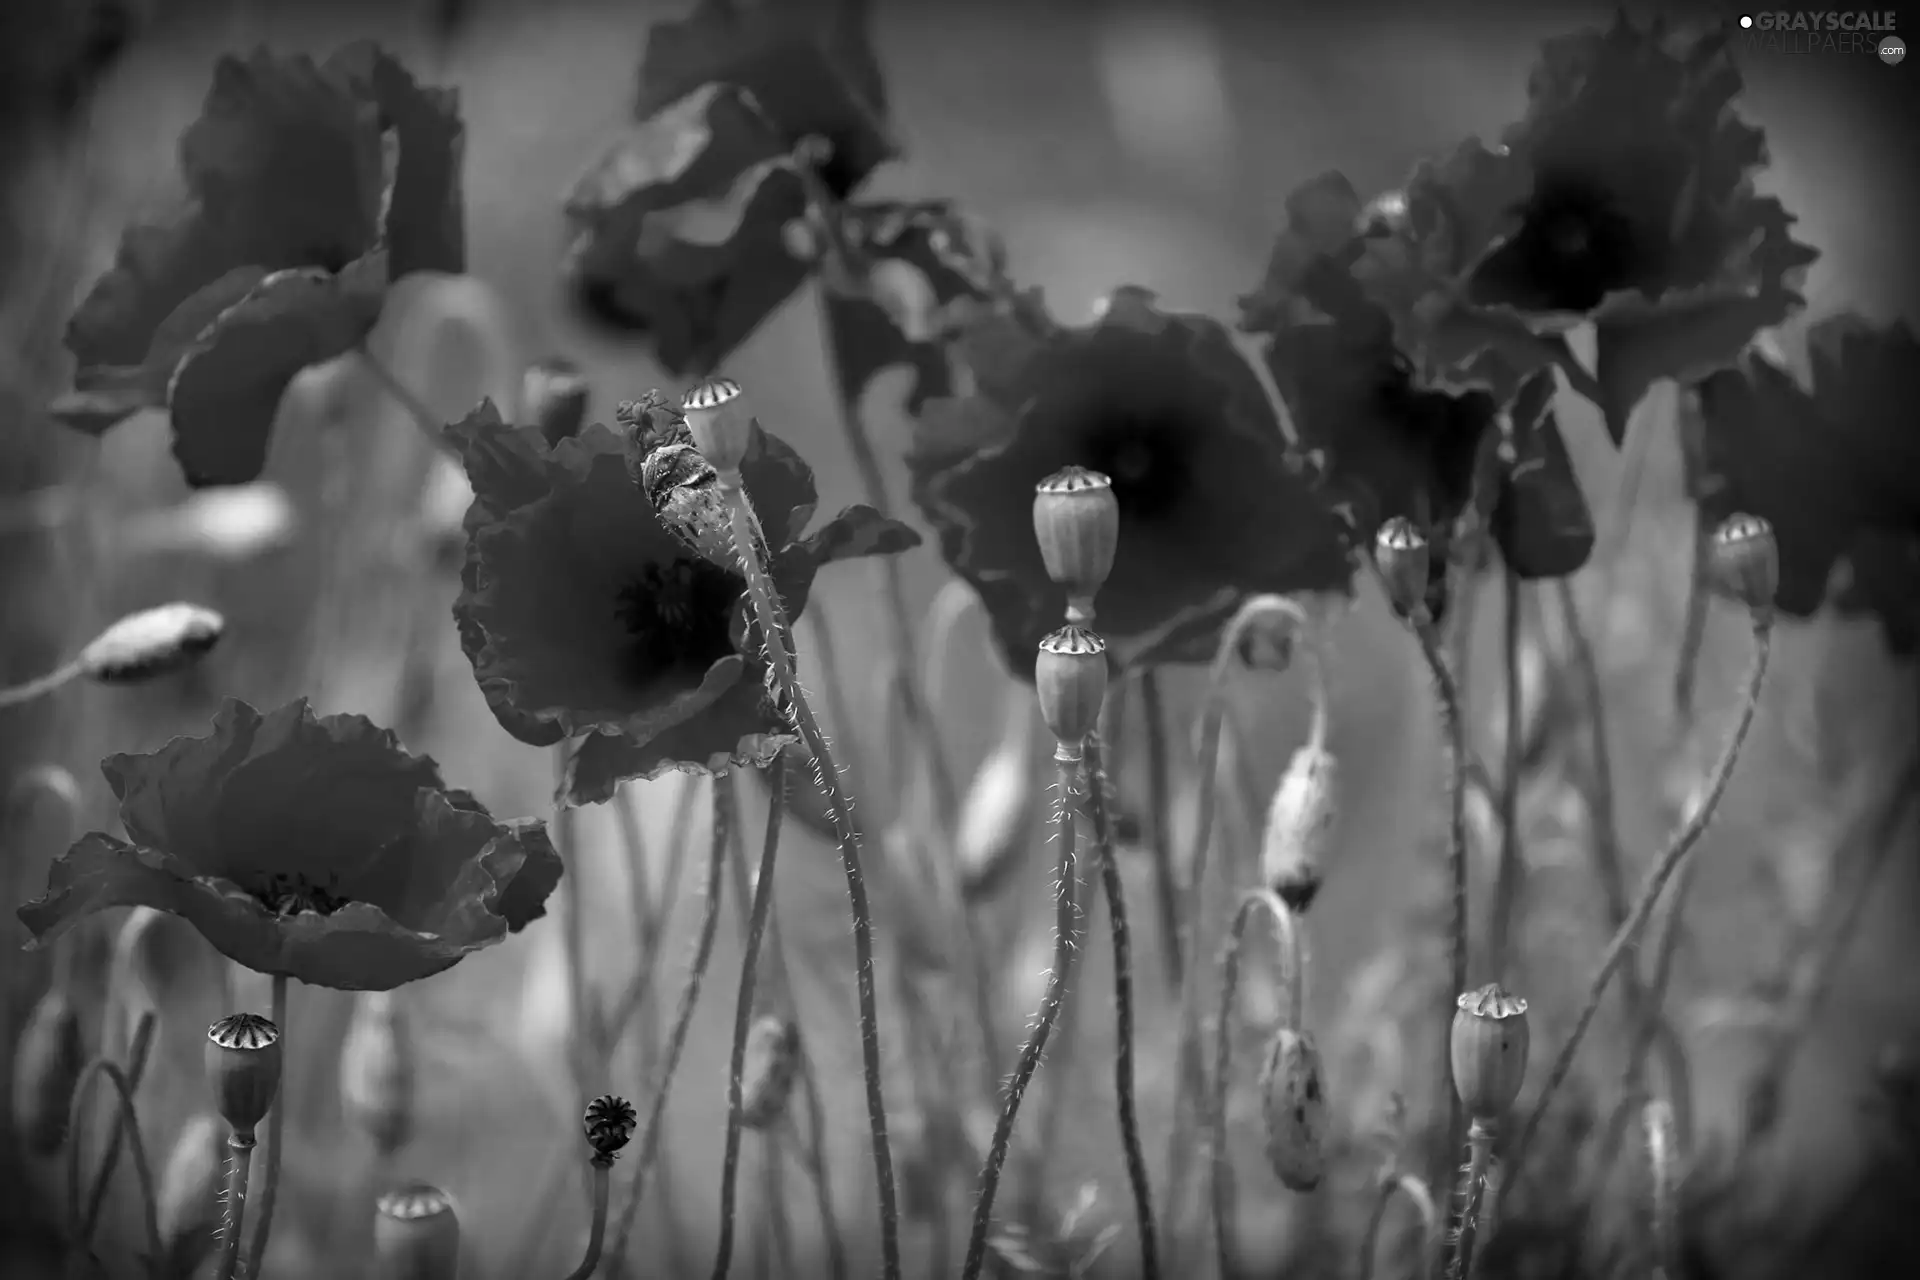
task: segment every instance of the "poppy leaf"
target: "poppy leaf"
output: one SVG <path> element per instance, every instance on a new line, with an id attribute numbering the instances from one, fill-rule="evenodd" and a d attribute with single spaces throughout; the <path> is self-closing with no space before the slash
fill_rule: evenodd
<path id="1" fill-rule="evenodd" d="M 905 524 L 882 515 L 875 509 L 864 504 L 857 504 L 842 511 L 818 530 L 800 540 L 798 546 L 818 565 L 867 556 L 896 554 L 918 547 L 922 540 L 918 532 Z"/>

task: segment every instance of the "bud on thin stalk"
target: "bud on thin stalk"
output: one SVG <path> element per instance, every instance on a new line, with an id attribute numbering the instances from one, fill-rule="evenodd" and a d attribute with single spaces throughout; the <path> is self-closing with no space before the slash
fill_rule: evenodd
<path id="1" fill-rule="evenodd" d="M 1745 605 L 1757 622 L 1771 621 L 1779 580 L 1779 561 L 1777 541 L 1771 524 L 1762 517 L 1736 513 L 1717 528 L 1712 536 L 1708 559 L 1709 582 L 1717 593 Z"/>
<path id="2" fill-rule="evenodd" d="M 1267 1163 L 1287 1189 L 1302 1194 L 1317 1190 L 1324 1178 L 1327 1165 L 1326 1140 L 1328 1117 L 1320 1057 L 1311 1033 L 1282 1026 L 1274 1033 L 1262 1068 L 1260 1081 Z"/>
<path id="3" fill-rule="evenodd" d="M 83 649 L 77 661 L 83 676 L 104 684 L 133 683 L 180 670 L 199 660 L 217 644 L 226 628 L 222 615 L 206 607 L 184 602 L 175 602 L 127 615 L 112 624 Z"/>
<path id="4" fill-rule="evenodd" d="M 1304 914 L 1311 906 L 1319 889 L 1339 819 L 1337 759 L 1326 748 L 1308 744 L 1295 751 L 1273 794 L 1262 839 L 1261 864 L 1263 882 L 1293 910 Z"/>
<path id="5" fill-rule="evenodd" d="M 1001 740 L 987 756 L 970 783 L 958 817 L 955 850 L 961 888 L 967 899 L 977 899 L 993 893 L 1027 848 L 1026 839 L 1039 795 L 1035 777 L 1039 764 L 1036 739 L 1031 727 L 1032 706 L 1016 685 L 1007 701 Z"/>
<path id="6" fill-rule="evenodd" d="M 421 1181 L 381 1195 L 376 1203 L 373 1246 L 373 1280 L 457 1280 L 460 1243 L 460 1223 L 452 1198 L 439 1188 Z"/>
<path id="7" fill-rule="evenodd" d="M 1043 479 L 1036 485 L 1033 514 L 1036 539 L 1049 576 L 1068 593 L 1066 620 L 1069 624 L 1091 625 L 1095 618 L 1094 599 L 1111 572 L 1118 544 L 1120 509 L 1107 475 L 1072 465 Z"/>

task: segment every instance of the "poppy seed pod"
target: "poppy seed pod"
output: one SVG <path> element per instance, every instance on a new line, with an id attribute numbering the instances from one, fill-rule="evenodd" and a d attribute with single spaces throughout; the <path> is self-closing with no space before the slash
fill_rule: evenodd
<path id="1" fill-rule="evenodd" d="M 1320 1059 L 1312 1034 L 1283 1027 L 1275 1033 L 1259 1076 L 1268 1163 L 1282 1183 L 1290 1190 L 1300 1194 L 1316 1190 L 1325 1176 L 1328 1117 Z"/>
<path id="2" fill-rule="evenodd" d="M 769 1128 L 783 1116 L 800 1068 L 800 1030 L 794 1021 L 774 1016 L 766 1016 L 757 1020 L 750 1030 L 743 1073 L 742 1123 L 748 1128 L 758 1130 Z"/>
<path id="3" fill-rule="evenodd" d="M 1049 634 L 1039 643 L 1035 671 L 1036 694 L 1043 719 L 1061 747 L 1077 749 L 1096 726 L 1109 681 L 1105 641 L 1095 633 L 1077 625 L 1068 625 Z"/>
<path id="4" fill-rule="evenodd" d="M 1295 912 L 1307 912 L 1317 894 L 1338 818 L 1337 792 L 1338 770 L 1336 758 L 1324 748 L 1310 743 L 1296 750 L 1273 793 L 1262 838 L 1261 863 L 1263 881 Z"/>
<path id="5" fill-rule="evenodd" d="M 224 616 L 210 609 L 186 602 L 175 602 L 123 616 L 104 630 L 81 651 L 76 662 L 86 677 L 105 684 L 132 683 L 177 671 L 189 666 L 212 649 L 225 631 Z"/>
<path id="6" fill-rule="evenodd" d="M 12 1123 L 29 1155 L 44 1157 L 58 1152 L 67 1139 L 71 1106 L 78 1079 L 85 1066 L 85 1051 L 78 1008 L 63 988 L 50 988 L 35 1006 L 16 1044 L 12 1085 Z"/>
<path id="7" fill-rule="evenodd" d="M 1375 540 L 1375 560 L 1383 579 L 1391 606 L 1403 618 L 1412 619 L 1419 616 L 1424 607 L 1430 572 L 1430 546 L 1427 538 L 1412 521 L 1404 517 L 1393 517 L 1380 527 Z"/>
<path id="8" fill-rule="evenodd" d="M 176 1138 L 156 1188 L 156 1220 L 164 1253 L 170 1261 L 169 1274 L 190 1275 L 215 1242 L 227 1154 L 226 1127 L 218 1116 L 204 1111 L 189 1118 Z"/>
<path id="9" fill-rule="evenodd" d="M 1716 591 L 1744 605 L 1758 617 L 1771 617 L 1779 581 L 1779 557 L 1777 541 L 1771 523 L 1761 517 L 1736 513 L 1723 522 L 1713 533 L 1709 556 L 1710 580 Z"/>
<path id="10" fill-rule="evenodd" d="M 1464 1109 L 1473 1118 L 1497 1120 L 1512 1106 L 1524 1082 L 1530 1045 L 1526 1000 L 1511 995 L 1496 983 L 1459 995 L 1451 1030 L 1450 1057 L 1456 1090 Z"/>
<path id="11" fill-rule="evenodd" d="M 211 1025 L 207 1032 L 206 1069 L 216 1108 L 236 1138 L 251 1141 L 257 1127 L 275 1103 L 282 1073 L 283 1053 L 279 1028 L 269 1019 L 248 1013 L 235 1013 Z"/>
<path id="12" fill-rule="evenodd" d="M 342 1047 L 340 1063 L 340 1085 L 343 1113 L 348 1121 L 368 1135 L 381 1157 L 390 1157 L 409 1141 L 413 1128 L 417 1068 L 413 1037 L 404 1012 L 394 992 L 368 992 L 358 996 Z"/>
<path id="13" fill-rule="evenodd" d="M 1094 598 L 1110 574 L 1117 549 L 1120 511 L 1109 476 L 1077 466 L 1069 466 L 1046 477 L 1035 486 L 1033 517 L 1036 539 L 1049 577 L 1068 592 L 1067 622 L 1084 624 L 1094 619 Z"/>
<path id="14" fill-rule="evenodd" d="M 616 1095 L 603 1095 L 588 1103 L 583 1116 L 583 1129 L 587 1141 L 594 1152 L 594 1163 L 609 1167 L 630 1140 L 637 1127 L 637 1113 L 628 1101 Z"/>
<path id="15" fill-rule="evenodd" d="M 460 1223 L 451 1197 L 438 1188 L 420 1181 L 381 1195 L 376 1203 L 372 1273 L 375 1280 L 454 1280 L 458 1273 Z"/>
<path id="16" fill-rule="evenodd" d="M 681 410 L 696 449 L 722 475 L 737 473 L 751 443 L 751 421 L 740 386 L 729 378 L 714 376 L 692 387 L 683 398 Z"/>

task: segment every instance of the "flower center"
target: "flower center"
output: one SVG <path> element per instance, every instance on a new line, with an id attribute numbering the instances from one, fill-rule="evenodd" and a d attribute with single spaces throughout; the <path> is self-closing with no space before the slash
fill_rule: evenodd
<path id="1" fill-rule="evenodd" d="M 668 564 L 648 563 L 635 580 L 621 589 L 616 607 L 629 641 L 629 653 L 636 677 L 646 679 L 672 668 L 695 666 L 702 670 L 732 650 L 731 629 L 733 608 L 745 586 L 742 578 L 705 561 L 685 557 Z"/>
<path id="2" fill-rule="evenodd" d="M 275 915 L 285 919 L 307 911 L 328 915 L 348 905 L 350 900 L 298 873 L 276 872 L 270 876 L 265 887 L 253 891 L 253 896 Z"/>
<path id="3" fill-rule="evenodd" d="M 1124 422 L 1103 426 L 1085 445 L 1086 464 L 1110 477 L 1124 517 L 1149 519 L 1169 513 L 1178 505 L 1187 490 L 1189 469 L 1180 429 L 1160 422 Z"/>

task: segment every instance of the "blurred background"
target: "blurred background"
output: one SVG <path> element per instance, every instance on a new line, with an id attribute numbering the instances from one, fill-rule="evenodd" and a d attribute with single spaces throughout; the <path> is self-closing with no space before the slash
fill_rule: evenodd
<path id="1" fill-rule="evenodd" d="M 533 358 L 564 353 L 591 379 L 595 418 L 662 379 L 640 346 L 586 329 L 561 296 L 559 196 L 627 125 L 646 24 L 681 7 L 647 2 L 95 0 L 7 6 L 0 27 L 6 119 L 0 134 L 0 684 L 44 672 L 122 612 L 183 597 L 224 611 L 230 635 L 207 663 L 178 679 L 121 691 L 74 687 L 31 707 L 0 711 L 0 778 L 55 762 L 84 787 L 83 829 L 112 824 L 98 758 L 202 729 L 223 694 L 272 705 L 298 694 L 390 725 L 503 816 L 544 812 L 551 763 L 497 729 L 448 625 L 458 557 L 423 490 L 427 447 L 389 398 L 349 369 L 319 369 L 288 394 L 267 475 L 290 493 L 303 533 L 271 558 L 232 564 L 140 537 L 141 519 L 187 497 L 158 415 L 131 420 L 99 442 L 55 427 L 42 409 L 71 373 L 58 338 L 72 304 L 109 262 L 122 225 L 175 188 L 174 140 L 199 109 L 214 56 L 258 44 L 323 53 L 358 36 L 381 39 L 428 81 L 458 85 L 465 114 L 469 266 L 508 300 L 516 351 L 441 350 L 396 371 L 449 420 Z M 1014 272 L 1071 322 L 1120 283 L 1229 320 L 1258 279 L 1288 191 L 1334 167 L 1367 193 L 1398 184 L 1415 160 L 1517 118 L 1537 42 L 1608 13 L 1559 5 L 878 2 L 877 37 L 907 155 L 874 179 L 875 195 L 950 195 L 1005 234 Z M 1748 1044 L 1729 996 L 1778 957 L 1785 913 L 1814 918 L 1850 852 L 1835 825 L 1912 748 L 1920 693 L 1870 624 L 1787 624 L 1757 732 L 1707 843 L 1682 986 L 1703 1123 L 1726 1122 Z M 556 919 L 403 994 L 426 1030 L 427 1085 L 403 1172 L 445 1185 L 461 1202 L 473 1275 L 490 1275 L 538 1223 L 534 1176 L 576 1141 L 559 1045 L 566 1031 Z M 1601 528 L 1601 552 L 1577 581 L 1604 668 L 1625 845 L 1640 858 L 1655 850 L 1699 763 L 1674 745 L 1670 703 L 1690 537 L 1666 393 L 1658 392 L 1617 454 L 1584 404 L 1561 412 Z M 1337 1020 L 1374 958 L 1406 931 L 1444 806 L 1432 717 L 1416 650 L 1373 595 L 1331 618 L 1332 745 L 1348 774 L 1339 860 L 1315 909 L 1312 994 L 1320 1019 Z M 1808 279 L 1809 318 L 1852 307 L 1880 320 L 1914 315 L 1913 68 L 1837 56 L 1747 58 L 1744 109 L 1768 130 L 1774 187 L 1823 255 Z M 1886 1048 L 1920 1031 L 1920 882 L 1906 857 L 1879 884 L 1800 1063 L 1780 1166 L 1755 1210 L 1812 1223 L 1853 1190 L 1866 1140 L 1857 1100 Z M 801 970 L 800 1017 L 821 1063 L 843 1214 L 862 1257 L 872 1245 L 842 882 L 830 845 L 790 825 L 778 905 Z M 292 1004 L 289 1159 L 269 1271 L 290 1277 L 345 1275 L 333 1250 L 355 1217 L 336 1190 L 366 1177 L 365 1156 L 338 1126 L 331 1058 L 347 1006 L 331 992 L 297 990 Z M 738 937 L 730 909 L 674 1100 L 663 1171 L 696 1269 L 711 1236 Z M 727 364 L 817 473 L 824 511 L 862 499 L 824 373 L 814 306 L 803 293 Z M 870 638 L 886 635 L 876 577 L 856 563 L 823 573 L 808 614 L 831 628 L 855 753 L 883 760 Z M 958 627 L 939 708 L 953 758 L 971 772 L 1000 734 L 1007 684 L 976 616 Z M 632 965 L 623 850 L 605 806 L 582 818 L 592 978 L 615 988 Z M 1054 1157 L 1061 1186 L 1096 1185 L 1102 1212 L 1128 1222 L 1105 1070 L 1079 1073 Z M 1154 1158 L 1167 1141 L 1171 1017 L 1157 971 L 1148 867 L 1128 864 L 1141 952 L 1142 1123 Z M 1263 791 L 1305 734 L 1304 685 L 1291 675 L 1246 680 L 1244 772 Z M 214 986 L 204 1007 L 171 1011 L 143 1108 L 157 1149 L 191 1104 L 201 1027 L 224 1011 Z M 29 1275 L 57 1178 L 9 1150 L 0 1156 L 0 1273 Z M 0 829 L 0 869 L 10 906 L 36 895 L 71 831 L 57 804 L 13 805 Z M 1045 962 L 1048 869 L 1037 856 L 1007 892 L 1009 1035 Z M 1723 724 L 1739 684 L 1743 623 L 1714 614 L 1699 680 L 1703 725 Z M 49 973 L 9 910 L 0 921 L 9 1044 Z M 904 509 L 904 374 L 880 379 L 864 408 Z M 1249 1249 L 1277 1250 L 1300 1203 L 1254 1172 L 1243 1177 Z M 1469 678 L 1483 753 L 1501 700 L 1494 590 Z M 1589 894 L 1563 853 L 1546 820 L 1528 842 L 1547 894 Z M 636 789 L 650 849 L 664 854 L 682 778 Z M 568 1195 L 534 1273 L 572 1265 L 585 1211 Z M 1200 673 L 1168 678 L 1182 778 Z M 931 547 L 905 557 L 913 603 L 925 607 L 948 576 Z M 698 904 L 687 890 L 663 952 L 672 991 Z M 852 780 L 871 831 L 884 829 L 889 797 L 870 767 Z M 1601 939 L 1590 917 L 1563 974 L 1573 992 Z M 1113 1034 L 1103 998 L 1073 1015 L 1096 1047 Z M 1098 996 L 1109 980 L 1104 946 L 1088 946 L 1081 988 Z M 1897 1224 L 1850 1228 L 1862 1248 L 1894 1249 Z M 1130 1225 L 1110 1259 L 1126 1272 Z M 606 1083 L 644 1103 L 637 1079 Z"/>

